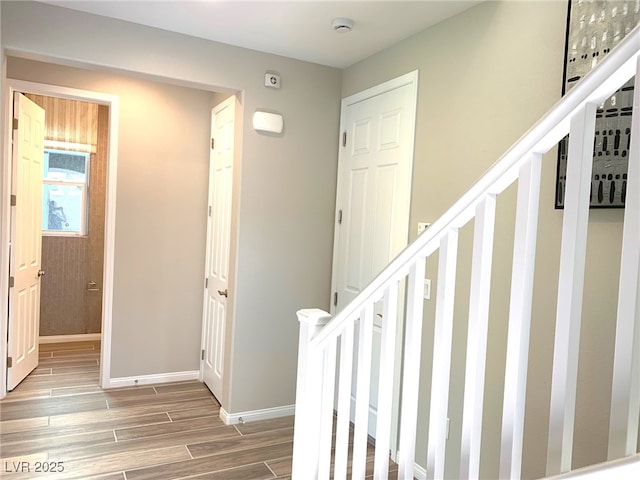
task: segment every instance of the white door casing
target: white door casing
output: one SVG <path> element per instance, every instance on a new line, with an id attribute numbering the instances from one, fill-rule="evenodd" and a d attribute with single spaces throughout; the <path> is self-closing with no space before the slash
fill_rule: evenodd
<path id="1" fill-rule="evenodd" d="M 40 308 L 42 188 L 45 120 L 45 113 L 43 109 L 20 93 L 14 93 L 14 116 L 18 121 L 18 128 L 13 130 L 13 153 L 12 190 L 16 198 L 16 205 L 12 207 L 11 234 L 12 253 L 10 263 L 10 274 L 13 278 L 14 285 L 9 291 L 8 354 L 12 365 L 7 370 L 7 390 L 12 390 L 38 365 L 39 343 L 38 345 Z"/>
<path id="2" fill-rule="evenodd" d="M 235 95 L 213 108 L 212 115 L 212 148 L 210 158 L 209 203 L 207 229 L 206 277 L 205 281 L 203 331 L 202 348 L 204 352 L 201 366 L 203 381 L 220 401 L 223 392 L 225 329 L 228 311 L 227 302 L 229 291 L 229 271 L 234 149 L 235 111 Z"/>
<path id="3" fill-rule="evenodd" d="M 354 298 L 408 243 L 411 188 L 414 145 L 418 72 L 415 71 L 342 100 L 341 138 L 336 209 L 338 222 L 334 242 L 332 314 L 338 312 Z M 369 422 L 369 434 L 374 438 L 377 400 L 377 379 L 379 368 L 382 306 L 376 304 L 372 354 L 372 375 Z M 398 328 L 396 343 L 396 371 L 399 371 L 402 328 Z M 353 375 L 352 406 L 355 398 L 356 375 Z M 357 346 L 354 350 L 354 363 L 357 358 Z M 392 451 L 395 451 L 394 438 L 392 434 Z M 397 398 L 394 403 L 397 415 Z"/>

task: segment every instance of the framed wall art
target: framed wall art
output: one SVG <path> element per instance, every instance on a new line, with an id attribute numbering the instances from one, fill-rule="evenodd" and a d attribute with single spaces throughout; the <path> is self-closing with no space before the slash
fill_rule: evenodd
<path id="1" fill-rule="evenodd" d="M 563 80 L 563 95 L 569 91 L 575 84 L 604 58 L 640 21 L 640 0 L 569 0 L 565 52 L 565 64 Z M 608 99 L 597 110 L 594 144 L 590 207 L 595 208 L 623 208 L 625 204 L 628 157 L 630 138 L 634 84 L 633 78 Z M 566 137 L 559 143 L 556 183 L 555 208 L 563 208 L 566 174 L 567 148 L 568 142 Z"/>

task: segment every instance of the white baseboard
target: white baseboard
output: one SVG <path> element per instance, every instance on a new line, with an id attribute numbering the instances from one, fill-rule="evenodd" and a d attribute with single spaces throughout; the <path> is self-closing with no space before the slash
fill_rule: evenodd
<path id="1" fill-rule="evenodd" d="M 39 336 L 39 344 L 61 343 L 68 342 L 93 341 L 101 341 L 101 333 L 93 333 L 91 334 L 81 334 L 65 335 L 43 336 Z"/>
<path id="2" fill-rule="evenodd" d="M 230 425 L 255 421 L 272 419 L 294 415 L 295 411 L 295 405 L 284 406 L 264 409 L 251 411 L 241 412 L 234 414 L 228 413 L 224 408 L 220 408 L 220 417 L 226 425 Z"/>
<path id="3" fill-rule="evenodd" d="M 159 384 L 184 381 L 198 380 L 199 376 L 199 370 L 194 371 L 174 372 L 169 373 L 135 376 L 114 378 L 108 379 L 103 388 L 116 388 L 121 387 L 154 384 Z"/>

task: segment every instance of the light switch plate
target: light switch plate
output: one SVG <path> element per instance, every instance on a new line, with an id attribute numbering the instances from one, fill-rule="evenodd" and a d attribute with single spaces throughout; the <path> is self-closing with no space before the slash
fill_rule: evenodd
<path id="1" fill-rule="evenodd" d="M 431 284 L 431 280 L 429 279 L 424 279 L 424 285 L 423 296 L 425 300 L 430 300 Z"/>

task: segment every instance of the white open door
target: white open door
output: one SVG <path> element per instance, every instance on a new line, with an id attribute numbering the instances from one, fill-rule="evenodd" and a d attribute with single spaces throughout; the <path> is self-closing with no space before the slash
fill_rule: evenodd
<path id="1" fill-rule="evenodd" d="M 408 243 L 412 170 L 413 164 L 415 120 L 417 90 L 417 71 L 343 99 L 341 125 L 343 133 L 340 152 L 337 201 L 338 223 L 334 243 L 333 299 L 332 312 L 338 312 L 352 300 Z M 381 305 L 376 305 L 371 368 L 372 374 L 369 423 L 369 435 L 375 437 L 380 349 L 383 317 Z M 352 390 L 352 408 L 354 404 L 356 378 L 354 374 Z M 400 352 L 401 339 L 398 335 L 396 352 Z M 357 347 L 354 351 L 354 363 L 357 358 Z"/>
<path id="2" fill-rule="evenodd" d="M 13 130 L 12 176 L 12 190 L 16 200 L 12 208 L 11 225 L 11 250 L 10 273 L 13 285 L 10 289 L 9 300 L 7 390 L 13 390 L 38 364 L 38 347 L 40 302 L 41 250 L 42 192 L 44 127 L 45 114 L 43 109 L 21 94 L 15 92 L 14 107 L 14 118 L 18 120 L 17 129 Z"/>
<path id="3" fill-rule="evenodd" d="M 225 330 L 227 315 L 227 301 L 229 293 L 229 278 L 230 234 L 232 199 L 235 117 L 235 95 L 212 109 L 212 148 L 210 158 L 209 199 L 207 238 L 206 271 L 204 302 L 202 373 L 203 381 L 217 398 L 221 399 L 223 390 Z"/>

